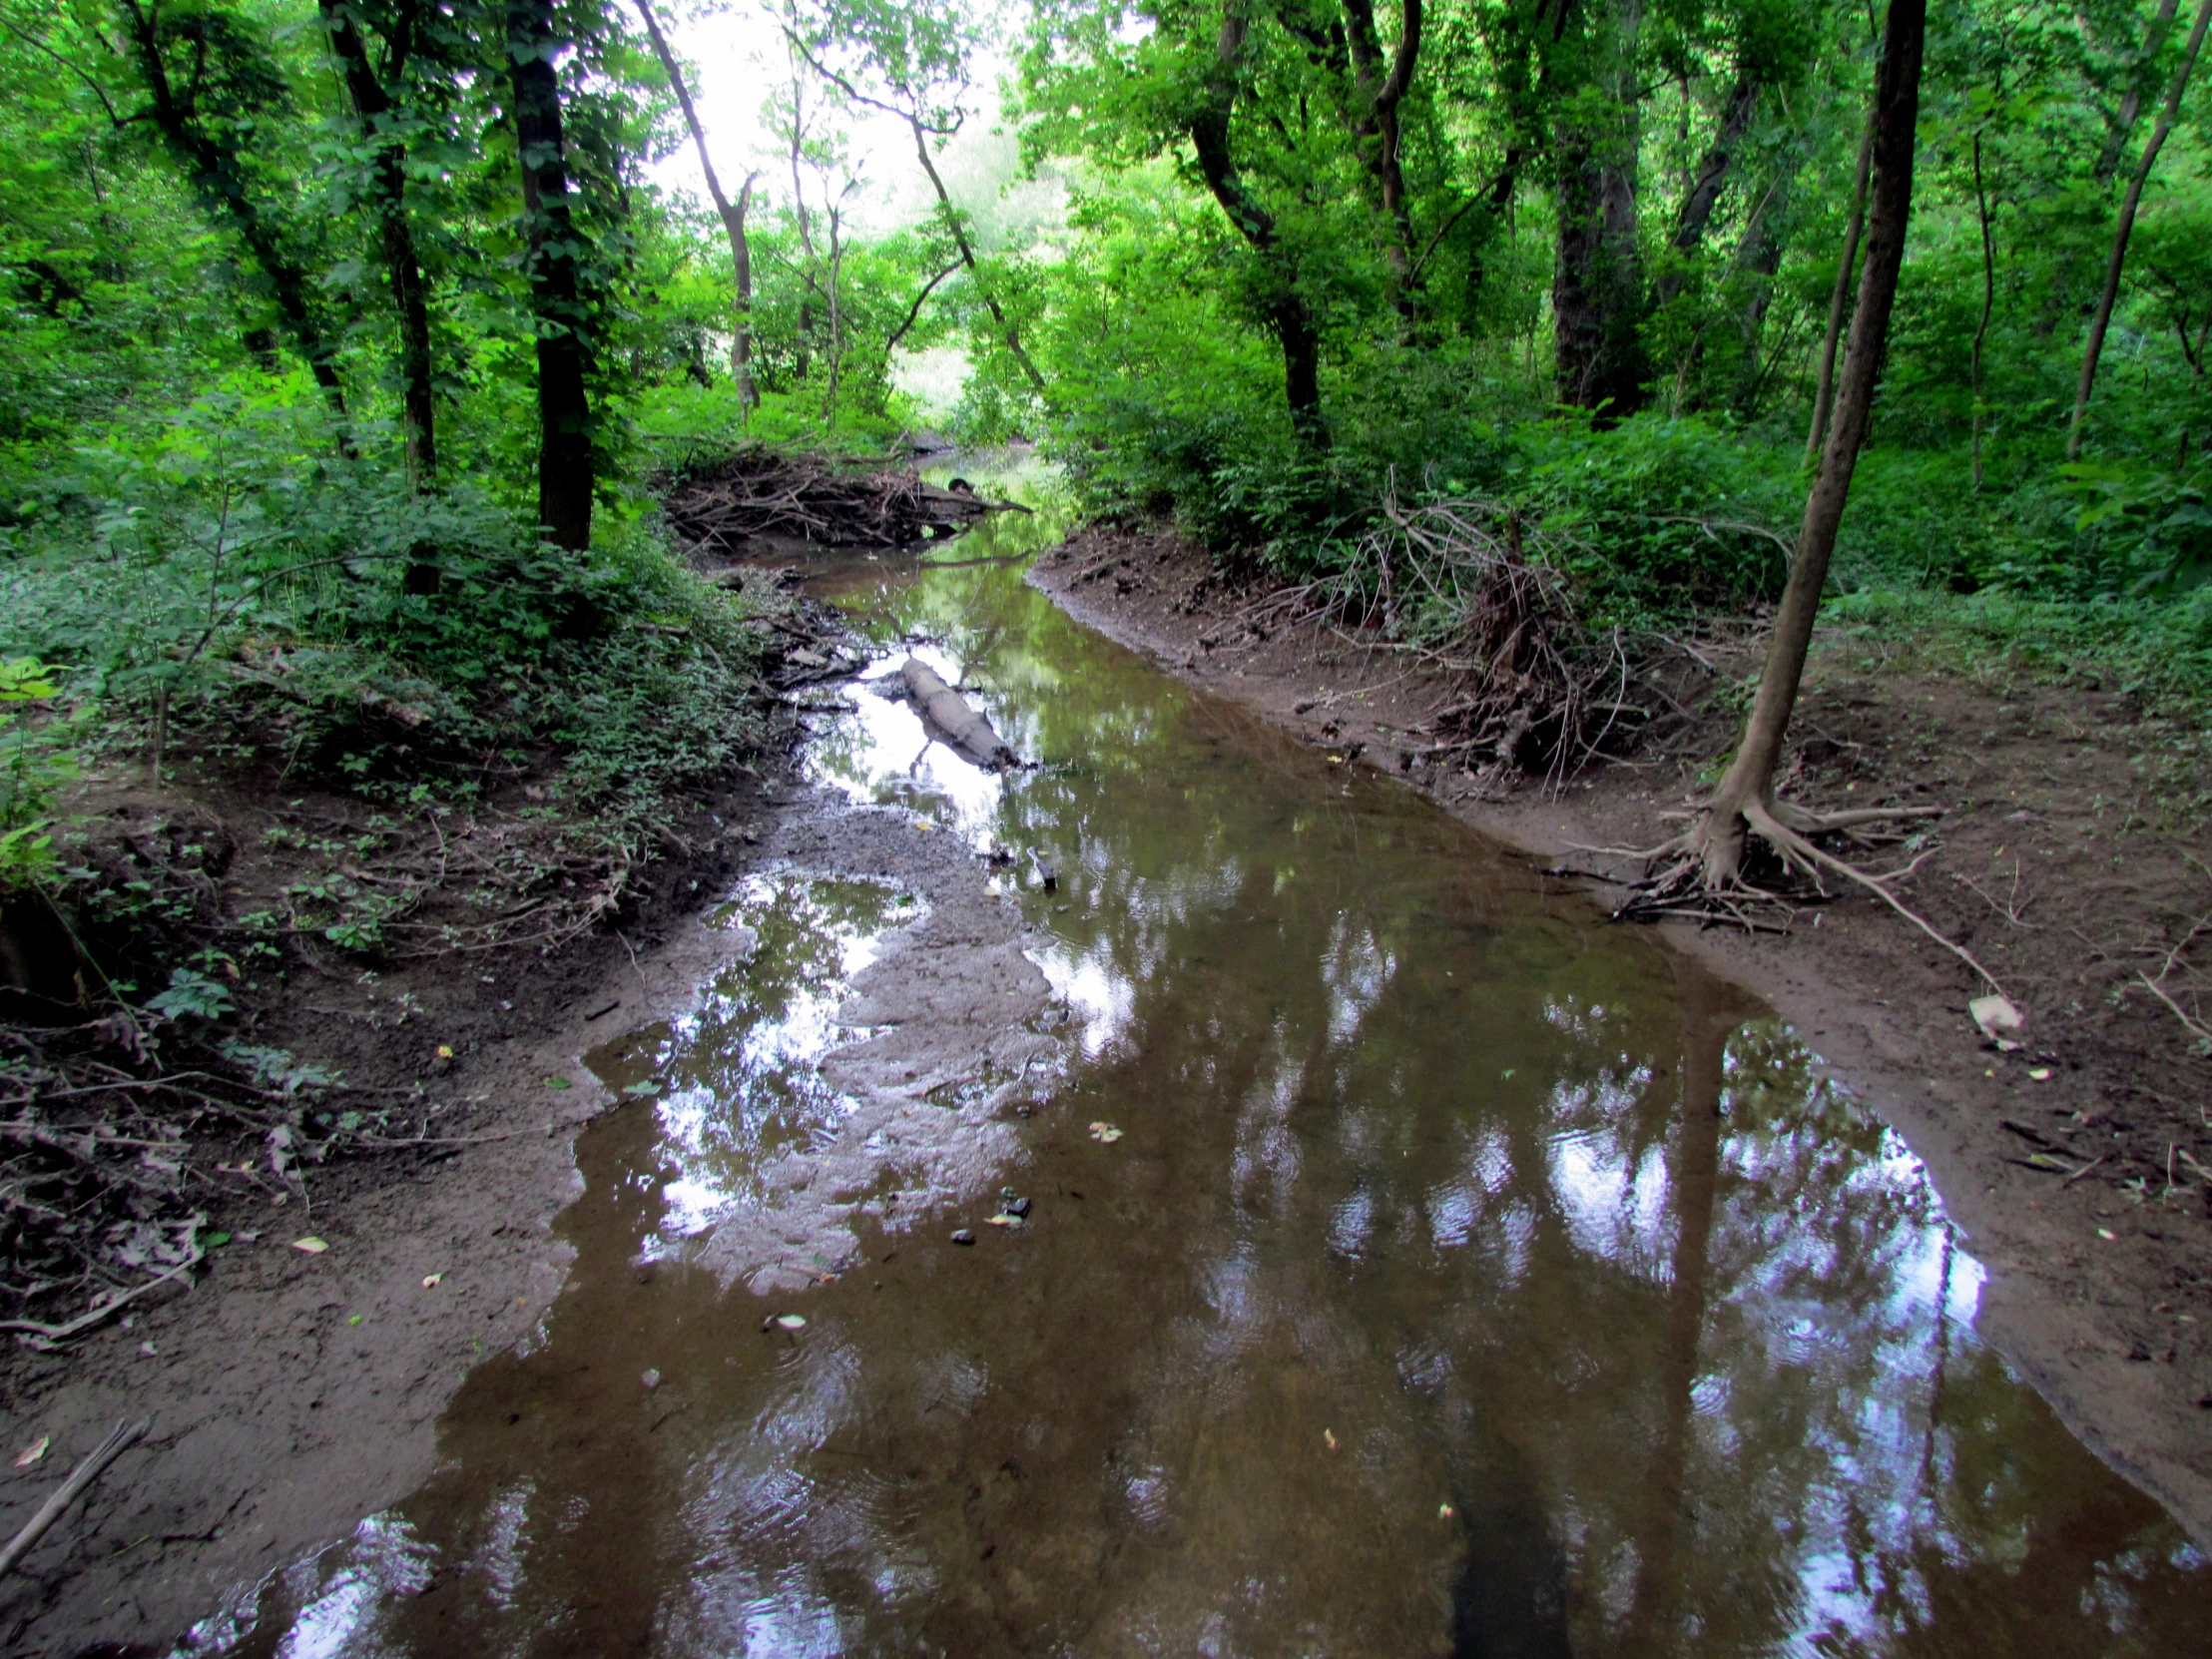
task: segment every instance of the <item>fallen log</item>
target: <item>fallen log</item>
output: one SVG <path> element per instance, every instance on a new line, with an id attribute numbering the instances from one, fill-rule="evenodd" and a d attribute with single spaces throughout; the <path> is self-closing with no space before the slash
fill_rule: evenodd
<path id="1" fill-rule="evenodd" d="M 991 724 L 930 668 L 917 658 L 908 658 L 900 670 L 910 699 L 941 741 L 974 764 L 994 771 L 1018 765 L 1019 755 L 997 735 Z"/>

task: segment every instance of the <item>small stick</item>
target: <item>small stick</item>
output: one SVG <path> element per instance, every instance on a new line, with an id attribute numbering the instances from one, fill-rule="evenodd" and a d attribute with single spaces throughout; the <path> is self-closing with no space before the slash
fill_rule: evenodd
<path id="1" fill-rule="evenodd" d="M 84 1314 L 61 1325 L 21 1319 L 0 1321 L 0 1331 L 17 1331 L 29 1333 L 36 1346 L 63 1341 L 109 1318 L 134 1299 L 189 1272 L 205 1259 L 205 1251 L 197 1248 L 193 1257 L 162 1274 L 114 1297 Z"/>
<path id="2" fill-rule="evenodd" d="M 151 1418 L 134 1423 L 119 1423 L 101 1443 L 78 1464 L 60 1488 L 54 1492 L 0 1553 L 0 1575 L 13 1568 L 112 1461 L 140 1440 L 150 1428 Z"/>

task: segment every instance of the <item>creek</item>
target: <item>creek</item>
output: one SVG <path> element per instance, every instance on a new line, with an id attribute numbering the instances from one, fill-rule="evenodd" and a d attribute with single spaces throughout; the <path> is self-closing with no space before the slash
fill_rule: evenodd
<path id="1" fill-rule="evenodd" d="M 892 677 L 910 646 L 970 693 L 1031 767 L 987 774 L 931 744 L 907 706 L 853 686 L 820 714 L 805 763 L 823 813 L 852 801 L 901 808 L 975 849 L 1015 853 L 995 873 L 1054 992 L 1062 1058 L 1027 1084 L 1003 1181 L 1031 1203 L 1022 1227 L 988 1227 L 995 1200 L 871 1221 L 834 1279 L 763 1299 L 694 1260 L 718 1218 L 755 1201 L 763 1160 L 831 1135 L 846 1104 L 820 1074 L 846 985 L 920 903 L 895 880 L 759 869 L 726 902 L 756 942 L 687 1015 L 624 1035 L 589 1058 L 621 1100 L 579 1138 L 583 1193 L 554 1225 L 576 1253 L 568 1287 L 529 1343 L 476 1365 L 440 1426 L 440 1468 L 418 1493 L 205 1621 L 183 1652 L 249 1655 L 2169 1655 L 2198 1650 L 2212 1621 L 2212 1566 L 2162 1510 L 2087 1451 L 1975 1332 L 1983 1275 L 1907 1145 L 1829 1080 L 1790 1028 L 1650 935 L 1615 926 L 1404 788 L 1302 746 L 1073 623 L 1023 581 L 1022 558 L 1052 526 L 1003 516 L 922 558 L 811 555 L 807 578 L 879 647 L 865 678 Z"/>

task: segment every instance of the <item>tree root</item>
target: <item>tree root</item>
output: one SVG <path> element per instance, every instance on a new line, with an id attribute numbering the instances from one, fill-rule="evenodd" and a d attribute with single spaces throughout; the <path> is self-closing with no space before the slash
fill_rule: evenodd
<path id="1" fill-rule="evenodd" d="M 1637 891 L 1614 911 L 1618 919 L 1647 919 L 1673 915 L 1710 924 L 1729 920 L 1752 930 L 1782 931 L 1787 922 L 1759 927 L 1752 918 L 1760 908 L 1780 906 L 1795 913 L 1790 895 L 1745 879 L 1737 855 L 1721 856 L 1710 807 L 1687 830 L 1660 845 L 1642 849 L 1603 849 L 1661 866 L 1637 883 Z M 1942 808 L 1872 808 L 1822 815 L 1793 804 L 1752 800 L 1740 809 L 1745 831 L 1763 841 L 1779 858 L 1786 873 L 1805 876 L 1822 898 L 1828 897 L 1823 873 L 1832 874 L 1867 890 L 1973 971 L 1989 988 L 2003 995 L 2003 985 L 1969 952 L 1898 897 L 1893 885 L 1910 876 L 1930 854 L 1925 852 L 1895 870 L 1872 874 L 1816 844 L 1812 835 L 1835 832 L 1854 834 L 1861 827 L 1886 821 L 1938 816 Z"/>

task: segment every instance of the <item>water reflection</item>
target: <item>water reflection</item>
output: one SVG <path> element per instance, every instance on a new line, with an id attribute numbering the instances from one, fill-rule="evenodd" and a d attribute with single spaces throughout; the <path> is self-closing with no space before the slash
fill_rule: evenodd
<path id="1" fill-rule="evenodd" d="M 1083 1058 L 1026 1129 L 1029 1227 L 954 1247 L 951 1216 L 866 1246 L 852 1270 L 788 1305 L 807 1326 L 760 1329 L 766 1306 L 689 1265 L 683 1241 L 704 1212 L 745 1198 L 745 1147 L 806 1133 L 836 1108 L 806 1081 L 820 1003 L 894 894 L 820 899 L 806 944 L 724 981 L 727 1009 L 599 1057 L 606 1076 L 652 1089 L 583 1138 L 586 1194 L 562 1220 L 579 1261 L 539 1348 L 479 1366 L 441 1427 L 442 1468 L 420 1494 L 207 1633 L 236 1653 L 897 1654 L 2148 1655 L 2195 1651 L 2212 1601 L 2212 1571 L 2156 1508 L 2090 1457 L 1975 1337 L 1978 1276 L 1897 1138 L 1821 1082 L 1790 1032 L 1686 963 L 1559 900 L 1406 793 L 1328 765 L 1065 622 L 1002 564 L 949 564 L 915 576 L 856 561 L 830 583 L 890 652 L 927 633 L 1034 769 L 986 779 L 946 757 L 917 770 L 896 711 L 863 689 L 814 750 L 819 775 L 860 801 L 903 801 L 1059 871 L 1054 890 L 1010 867 L 1052 980 L 1084 1022 Z"/>

